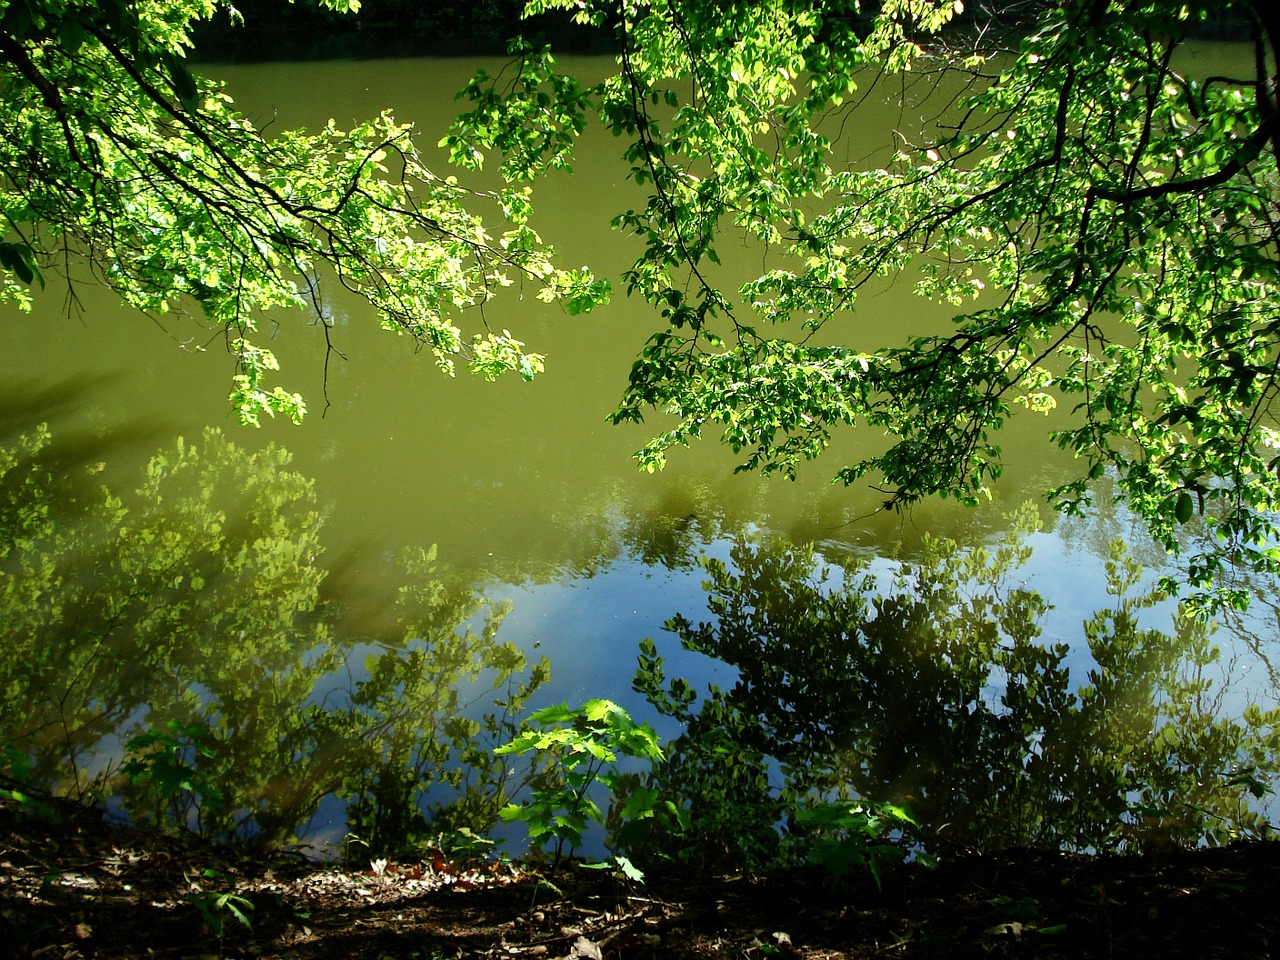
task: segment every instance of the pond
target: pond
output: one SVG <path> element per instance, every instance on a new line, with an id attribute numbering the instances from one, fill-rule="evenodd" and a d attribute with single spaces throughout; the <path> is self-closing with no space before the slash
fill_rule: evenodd
<path id="1" fill-rule="evenodd" d="M 975 510 L 929 501 L 905 515 L 878 512 L 875 491 L 831 485 L 828 478 L 862 436 L 845 437 L 795 482 L 734 474 L 732 453 L 710 442 L 681 453 L 662 474 L 639 473 L 630 457 L 657 425 L 606 425 L 636 353 L 658 322 L 644 304 L 623 298 L 583 318 L 511 291 L 486 308 L 488 320 L 547 356 L 547 372 L 532 383 L 446 378 L 406 340 L 388 334 L 339 289 L 324 289 L 325 320 L 280 314 L 271 338 L 289 385 L 311 401 L 305 423 L 237 427 L 225 404 L 233 365 L 219 334 L 190 319 L 139 317 L 84 282 L 68 298 L 51 284 L 29 316 L 7 309 L 0 324 L 4 438 L 0 621 L 8 643 L 0 726 L 13 774 L 70 795 L 116 794 L 113 810 L 223 834 L 302 840 L 320 855 L 353 844 L 367 852 L 492 822 L 501 797 L 547 774 L 491 754 L 531 709 L 599 697 L 616 701 L 675 747 L 657 784 L 683 799 L 711 844 L 768 849 L 790 798 L 854 795 L 908 805 L 919 824 L 916 841 L 937 851 L 1037 843 L 1087 849 L 1213 841 L 1262 828 L 1271 808 L 1250 795 L 1276 772 L 1276 583 L 1256 583 L 1252 613 L 1209 628 L 1178 619 L 1175 605 L 1147 595 L 1165 560 L 1099 486 L 1097 510 L 1086 520 L 1057 518 L 1042 497 L 1073 465 L 1047 443 L 1045 419 L 1025 414 L 1004 431 L 1008 466 L 990 504 Z M 435 142 L 457 107 L 451 97 L 482 62 L 463 58 L 212 67 L 248 115 L 276 129 L 349 122 L 388 107 Z M 606 222 L 628 190 L 616 140 L 587 137 L 575 173 L 538 186 L 539 230 L 565 258 L 616 278 L 636 249 Z M 908 316 L 923 332 L 946 316 L 892 286 L 865 301 L 846 335 L 877 341 Z M 887 100 L 879 118 L 887 132 L 923 108 Z M 758 267 L 762 253 L 743 245 L 737 270 Z M 870 140 L 846 144 L 851 159 L 881 146 Z"/>

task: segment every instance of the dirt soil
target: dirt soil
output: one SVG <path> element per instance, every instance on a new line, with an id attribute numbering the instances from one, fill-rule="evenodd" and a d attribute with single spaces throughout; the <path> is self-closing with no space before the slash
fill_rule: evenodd
<path id="1" fill-rule="evenodd" d="M 1262 842 L 1138 857 L 1088 857 L 1031 851 L 952 860 L 931 871 L 910 863 L 885 875 L 881 887 L 865 874 L 837 883 L 826 874 L 801 870 L 756 877 L 651 876 L 638 885 L 575 864 L 551 876 L 508 863 L 449 864 L 441 854 L 355 872 L 281 853 L 251 854 L 106 826 L 92 813 L 69 808 L 58 823 L 0 808 L 0 955 L 49 958 L 286 957 L 308 960 L 383 960 L 387 958 L 707 958 L 1022 957 L 1261 958 L 1280 950 L 1280 844 Z"/>

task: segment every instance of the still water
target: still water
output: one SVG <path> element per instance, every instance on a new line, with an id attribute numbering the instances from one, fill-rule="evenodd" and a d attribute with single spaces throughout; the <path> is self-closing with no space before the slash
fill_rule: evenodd
<path id="1" fill-rule="evenodd" d="M 118 786 L 134 814 L 163 816 L 215 833 L 303 834 L 318 850 L 350 833 L 390 839 L 424 831 L 417 809 L 464 794 L 463 813 L 439 813 L 433 829 L 490 820 L 495 796 L 526 778 L 488 753 L 527 709 L 596 697 L 615 699 L 669 741 L 713 722 L 670 707 L 664 715 L 632 687 L 641 640 L 653 638 L 667 681 L 679 677 L 751 729 L 734 741 L 743 796 L 848 790 L 912 805 L 928 839 L 967 846 L 1049 842 L 1084 848 L 1138 842 L 1165 827 L 1186 842 L 1259 826 L 1238 772 L 1266 780 L 1277 764 L 1273 706 L 1277 588 L 1263 582 L 1251 615 L 1204 637 L 1166 602 L 1137 602 L 1163 560 L 1105 496 L 1091 519 L 1066 521 L 1034 506 L 1072 465 L 1046 442 L 1046 421 L 1025 414 L 1004 431 L 1008 467 L 990 505 L 975 511 L 930 501 L 904 516 L 875 513 L 875 493 L 830 485 L 842 447 L 791 482 L 732 473 L 733 456 L 711 443 L 681 453 L 661 475 L 638 473 L 629 457 L 658 425 L 607 426 L 632 360 L 658 321 L 643 304 L 623 298 L 583 318 L 511 292 L 489 307 L 489 320 L 547 356 L 547 372 L 533 383 L 448 378 L 339 291 L 326 291 L 326 320 L 341 356 L 324 361 L 325 331 L 313 317 L 279 314 L 272 336 L 288 388 L 302 391 L 312 408 L 304 424 L 238 428 L 225 405 L 233 366 L 217 334 L 188 319 L 157 322 L 123 310 L 90 284 L 77 285 L 73 308 L 51 284 L 32 313 L 0 316 L 3 446 L 47 422 L 52 440 L 8 469 L 3 625 L 12 650 L 0 738 L 35 766 L 30 776 L 69 794 Z M 462 58 L 211 67 L 249 116 L 278 129 L 348 123 L 388 107 L 434 144 L 457 107 L 451 97 L 482 62 Z M 538 186 L 539 230 L 572 263 L 616 279 L 636 250 L 607 220 L 629 202 L 617 140 L 587 137 L 574 172 Z M 147 729 L 185 745 L 205 737 L 202 809 L 166 805 L 146 776 L 120 777 L 124 740 Z M 923 331 L 943 318 L 901 288 L 869 296 L 843 336 L 876 343 L 907 316 Z M 699 783 L 700 749 L 686 737 L 670 777 Z M 884 132 L 923 111 L 899 100 L 881 105 Z M 1119 537 L 1143 569 L 1118 598 L 1127 567 L 1109 545 Z M 726 269 L 758 269 L 761 252 L 744 248 Z M 844 145 L 852 159 L 882 146 L 871 140 Z M 689 788 L 689 804 L 724 805 Z M 809 772 L 784 784 L 784 766 Z M 588 75 L 604 62 L 572 63 Z"/>

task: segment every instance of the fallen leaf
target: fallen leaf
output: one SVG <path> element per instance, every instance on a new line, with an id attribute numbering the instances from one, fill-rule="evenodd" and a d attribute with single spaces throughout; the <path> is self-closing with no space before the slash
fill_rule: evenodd
<path id="1" fill-rule="evenodd" d="M 603 960 L 603 955 L 599 945 L 583 936 L 579 936 L 567 956 L 567 960 L 576 960 L 581 957 L 585 960 Z"/>
<path id="2" fill-rule="evenodd" d="M 1015 937 L 1020 937 L 1023 931 L 1023 924 L 1019 922 L 1015 921 L 995 925 L 984 930 L 984 934 L 996 936 L 1005 935 L 1011 935 Z"/>

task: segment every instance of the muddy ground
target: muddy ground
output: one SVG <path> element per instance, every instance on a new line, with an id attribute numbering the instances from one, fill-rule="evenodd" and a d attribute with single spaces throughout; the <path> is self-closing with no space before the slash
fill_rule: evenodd
<path id="1" fill-rule="evenodd" d="M 828 874 L 799 870 L 764 876 L 651 875 L 640 885 L 574 864 L 551 875 L 506 862 L 450 863 L 440 853 L 354 872 L 279 852 L 251 854 L 107 826 L 92 812 L 68 810 L 59 823 L 0 809 L 0 954 L 43 958 L 288 957 L 303 960 L 383 960 L 387 958 L 820 958 L 1025 957 L 1258 958 L 1280 950 L 1280 844 L 1258 842 L 1145 856 L 1090 857 L 1031 851 L 950 860 L 932 871 L 911 863 L 885 873 L 880 886 L 867 874 L 836 882 Z"/>

